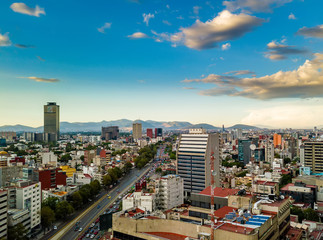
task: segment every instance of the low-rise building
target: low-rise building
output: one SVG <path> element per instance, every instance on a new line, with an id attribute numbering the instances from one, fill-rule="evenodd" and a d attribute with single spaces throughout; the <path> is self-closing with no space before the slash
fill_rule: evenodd
<path id="1" fill-rule="evenodd" d="M 316 198 L 317 186 L 313 185 L 307 185 L 304 183 L 300 182 L 296 182 L 294 183 L 290 183 L 285 186 L 280 190 L 283 195 L 292 197 L 295 201 L 297 203 L 306 203 L 311 204 L 312 209 L 314 206 L 314 202 L 316 202 Z"/>
<path id="2" fill-rule="evenodd" d="M 156 209 L 155 194 L 151 193 L 145 193 L 141 191 L 135 191 L 137 192 L 130 193 L 123 198 L 122 203 L 122 209 L 125 210 L 133 208 L 139 208 L 145 211 L 149 211 L 151 212 L 155 210 Z"/>
<path id="3" fill-rule="evenodd" d="M 266 181 L 262 181 L 258 180 L 254 182 L 252 186 L 254 194 L 255 193 L 257 193 L 263 195 L 274 195 L 278 196 L 279 194 L 279 184 L 278 182 Z"/>

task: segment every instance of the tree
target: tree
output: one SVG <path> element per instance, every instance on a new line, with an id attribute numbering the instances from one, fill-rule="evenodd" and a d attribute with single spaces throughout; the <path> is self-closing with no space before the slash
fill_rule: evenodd
<path id="1" fill-rule="evenodd" d="M 28 231 L 21 222 L 14 227 L 9 227 L 8 230 L 8 240 L 27 240 L 28 238 L 27 239 L 26 235 Z"/>
<path id="2" fill-rule="evenodd" d="M 103 185 L 108 186 L 110 186 L 112 183 L 112 179 L 110 175 L 108 174 L 106 175 L 104 175 L 103 180 Z"/>
<path id="3" fill-rule="evenodd" d="M 41 208 L 41 223 L 44 229 L 44 230 L 52 225 L 52 224 L 55 220 L 55 214 L 53 210 L 49 207 L 47 206 L 45 206 Z"/>
<path id="4" fill-rule="evenodd" d="M 90 184 L 91 189 L 92 187 L 92 193 L 95 195 L 99 193 L 101 189 L 101 186 L 99 181 L 97 180 L 92 181 Z"/>
<path id="5" fill-rule="evenodd" d="M 72 144 L 68 142 L 66 145 L 66 152 L 69 152 L 73 150 L 72 148 Z"/>
<path id="6" fill-rule="evenodd" d="M 74 209 L 78 209 L 82 206 L 83 202 L 82 196 L 81 195 L 79 191 L 75 192 L 74 192 L 72 196 L 72 200 L 71 202 Z"/>
<path id="7" fill-rule="evenodd" d="M 92 193 L 91 194 L 92 189 L 90 185 L 88 184 L 83 185 L 80 189 L 79 192 L 81 194 L 83 201 L 83 203 L 87 203 L 89 199 L 90 198 Z"/>
<path id="8" fill-rule="evenodd" d="M 247 170 L 242 172 L 241 172 L 235 175 L 238 177 L 245 177 L 248 172 Z"/>
<path id="9" fill-rule="evenodd" d="M 118 177 L 116 173 L 113 169 L 109 168 L 111 169 L 108 169 L 108 174 L 111 176 L 112 182 L 113 183 L 117 181 Z"/>
<path id="10" fill-rule="evenodd" d="M 288 174 L 283 174 L 280 180 L 280 182 L 279 187 L 281 188 L 289 183 L 293 182 L 292 181 L 292 176 Z"/>
<path id="11" fill-rule="evenodd" d="M 80 160 L 84 161 L 84 156 L 83 154 L 80 158 Z"/>
<path id="12" fill-rule="evenodd" d="M 60 161 L 64 162 L 68 162 L 68 160 L 72 160 L 72 158 L 70 154 L 67 154 L 63 155 L 60 159 Z"/>
<path id="13" fill-rule="evenodd" d="M 163 170 L 159 167 L 157 168 L 156 168 L 155 172 L 157 173 L 161 173 L 162 171 Z"/>
<path id="14" fill-rule="evenodd" d="M 317 212 L 315 211 L 311 208 L 308 208 L 303 211 L 305 218 L 306 219 L 312 221 L 316 221 L 317 223 L 320 219 L 320 218 Z"/>
<path id="15" fill-rule="evenodd" d="M 123 169 L 125 173 L 129 173 L 133 166 L 131 162 L 127 161 L 129 162 L 126 162 Z"/>
<path id="16" fill-rule="evenodd" d="M 43 200 L 42 204 L 42 208 L 43 207 L 47 206 L 54 211 L 56 210 L 56 206 L 59 200 L 57 197 L 48 197 L 47 199 Z"/>
<path id="17" fill-rule="evenodd" d="M 119 178 L 122 176 L 122 172 L 120 168 L 119 167 L 115 167 L 114 169 L 113 167 L 113 170 L 115 173 L 118 179 Z"/>
<path id="18" fill-rule="evenodd" d="M 288 158 L 285 158 L 283 159 L 284 165 L 289 164 L 291 161 L 291 159 L 287 157 Z"/>
<path id="19" fill-rule="evenodd" d="M 300 224 L 301 223 L 305 217 L 303 211 L 302 212 L 301 208 L 294 206 L 292 206 L 291 209 L 291 211 L 290 211 L 292 215 L 296 215 L 298 216 L 298 220 Z"/>
<path id="20" fill-rule="evenodd" d="M 66 217 L 74 212 L 74 209 L 71 204 L 66 201 L 62 201 L 62 202 L 57 203 L 56 208 L 56 217 L 59 219 L 65 219 Z"/>

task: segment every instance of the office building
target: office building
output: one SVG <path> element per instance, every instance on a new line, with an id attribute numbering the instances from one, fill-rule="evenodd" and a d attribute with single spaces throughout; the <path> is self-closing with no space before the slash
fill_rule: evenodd
<path id="1" fill-rule="evenodd" d="M 183 194 L 184 190 L 183 179 L 176 175 L 169 175 L 162 177 L 159 179 L 157 179 L 155 191 L 157 195 L 156 199 L 158 209 L 166 210 L 171 209 L 184 203 L 184 196 Z"/>
<path id="2" fill-rule="evenodd" d="M 147 128 L 149 129 L 146 129 L 146 133 L 147 137 L 152 138 L 153 138 L 153 130 L 151 128 Z"/>
<path id="3" fill-rule="evenodd" d="M 163 129 L 161 128 L 155 128 L 155 138 L 162 137 L 163 135 Z"/>
<path id="4" fill-rule="evenodd" d="M 59 116 L 60 112 L 59 109 L 60 109 L 59 105 L 58 105 L 54 102 L 48 102 L 47 105 L 44 105 L 44 135 L 45 141 L 50 142 L 59 140 L 60 118 Z"/>
<path id="5" fill-rule="evenodd" d="M 117 140 L 119 136 L 119 127 L 117 126 L 111 126 L 107 127 L 102 127 L 101 134 L 101 139 L 104 140 L 108 140 L 106 141 L 113 140 Z"/>
<path id="6" fill-rule="evenodd" d="M 133 123 L 133 130 L 132 128 L 133 137 L 134 139 L 138 139 L 142 138 L 142 124 L 140 123 Z"/>
<path id="7" fill-rule="evenodd" d="M 249 163 L 251 158 L 251 151 L 250 146 L 252 143 L 250 139 L 239 139 L 238 142 L 238 155 L 239 161 L 245 165 Z"/>
<path id="8" fill-rule="evenodd" d="M 281 135 L 275 133 L 273 137 L 273 141 L 275 149 L 276 148 L 281 147 L 282 143 L 282 139 Z"/>
<path id="9" fill-rule="evenodd" d="M 43 152 L 45 153 L 41 153 L 42 159 L 42 164 L 45 165 L 51 165 L 56 167 L 57 165 L 57 156 L 52 152 Z"/>
<path id="10" fill-rule="evenodd" d="M 221 186 L 220 179 L 220 166 L 219 145 L 220 137 L 218 133 L 212 134 L 207 134 L 205 129 L 190 129 L 188 134 L 181 134 L 179 141 L 179 145 L 177 151 L 177 173 L 184 181 L 184 191 L 187 197 L 192 192 L 200 192 L 204 189 L 211 184 L 211 153 L 215 154 L 214 155 L 214 159 L 215 181 L 216 186 Z"/>
<path id="11" fill-rule="evenodd" d="M 14 141 L 17 137 L 16 132 L 0 132 L 0 138 L 6 139 L 6 141 L 10 142 Z"/>
<path id="12" fill-rule="evenodd" d="M 323 171 L 323 141 L 308 141 L 304 142 L 304 166 L 306 167 L 310 167 L 312 172 L 315 173 L 322 173 Z"/>

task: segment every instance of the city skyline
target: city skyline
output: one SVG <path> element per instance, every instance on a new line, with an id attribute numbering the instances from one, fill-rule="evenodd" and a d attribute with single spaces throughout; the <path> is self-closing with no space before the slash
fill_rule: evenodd
<path id="1" fill-rule="evenodd" d="M 193 123 L 207 123 L 215 126 L 241 124 L 269 126 L 275 128 L 308 128 L 323 125 L 323 102 L 322 98 L 323 82 L 323 20 L 321 16 L 322 2 L 317 0 L 310 1 L 290 0 L 283 1 L 271 0 L 264 2 L 249 0 L 215 1 L 186 1 L 184 6 L 181 2 L 161 1 L 98 1 L 79 4 L 76 0 L 50 2 L 32 1 L 21 3 L 4 0 L 0 4 L 0 82 L 3 90 L 0 99 L 0 110 L 4 114 L 0 121 L 0 126 L 20 124 L 37 127 L 43 124 L 42 106 L 47 102 L 57 102 L 61 107 L 60 111 L 61 121 L 82 122 L 122 119 L 136 119 L 166 121 L 187 121 Z"/>

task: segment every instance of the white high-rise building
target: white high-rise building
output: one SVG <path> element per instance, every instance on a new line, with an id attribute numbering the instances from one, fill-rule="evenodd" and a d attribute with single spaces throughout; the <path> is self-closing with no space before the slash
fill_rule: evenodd
<path id="1" fill-rule="evenodd" d="M 30 213 L 31 219 L 30 227 L 32 229 L 37 226 L 41 223 L 41 214 L 40 216 L 41 208 L 41 184 L 40 182 L 32 184 L 30 184 L 30 181 L 20 181 L 15 183 L 17 184 L 8 188 L 9 194 L 9 200 L 12 205 L 11 206 L 12 208 L 21 209 L 28 209 Z"/>
<path id="2" fill-rule="evenodd" d="M 168 175 L 156 180 L 156 188 L 157 200 L 156 198 L 158 208 L 162 209 L 163 210 L 167 210 L 180 205 L 184 203 L 184 186 L 183 179 L 177 175 Z"/>
<path id="3" fill-rule="evenodd" d="M 220 168 L 221 164 L 220 159 L 220 137 L 218 133 L 210 134 L 206 133 L 205 129 L 190 129 L 188 134 L 181 134 L 179 142 L 179 146 L 177 150 L 177 174 L 183 179 L 184 183 L 184 192 L 189 195 L 192 192 L 200 192 L 211 184 L 211 155 L 213 152 L 214 162 L 214 170 L 215 184 L 217 187 L 221 187 L 220 176 Z"/>

